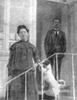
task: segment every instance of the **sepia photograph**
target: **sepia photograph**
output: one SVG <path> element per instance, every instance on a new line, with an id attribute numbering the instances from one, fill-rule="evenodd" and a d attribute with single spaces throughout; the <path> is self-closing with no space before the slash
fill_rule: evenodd
<path id="1" fill-rule="evenodd" d="M 77 100 L 77 47 L 77 0 L 0 0 L 0 100 Z"/>

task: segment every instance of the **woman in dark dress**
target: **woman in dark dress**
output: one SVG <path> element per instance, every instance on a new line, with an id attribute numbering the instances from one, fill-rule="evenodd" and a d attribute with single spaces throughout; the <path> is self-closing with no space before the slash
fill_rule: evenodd
<path id="1" fill-rule="evenodd" d="M 35 46 L 28 42 L 30 41 L 28 41 L 29 35 L 29 31 L 25 25 L 19 25 L 17 29 L 17 32 L 21 40 L 13 44 L 10 48 L 10 55 L 8 64 L 7 68 L 8 66 L 8 73 L 9 77 L 13 78 L 24 72 L 33 67 L 33 60 L 34 58 L 34 62 L 37 63 L 39 62 L 39 58 L 37 48 L 36 50 Z M 22 75 L 10 83 L 9 86 L 10 91 L 9 94 L 9 100 L 26 100 L 24 99 L 25 97 L 25 74 Z M 37 85 L 36 87 L 35 74 L 34 70 L 35 69 L 31 70 L 26 74 L 27 76 L 27 83 L 26 81 L 27 87 L 27 100 L 38 100 Z"/>

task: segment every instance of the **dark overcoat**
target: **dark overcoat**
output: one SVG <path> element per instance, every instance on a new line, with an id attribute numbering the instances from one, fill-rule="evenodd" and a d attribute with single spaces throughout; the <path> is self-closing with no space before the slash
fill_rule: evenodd
<path id="1" fill-rule="evenodd" d="M 8 66 L 7 65 L 8 69 L 8 73 L 10 77 L 10 75 L 13 77 L 15 77 L 23 72 L 28 70 L 29 69 L 33 67 L 33 58 L 36 63 L 40 60 L 39 59 L 38 52 L 34 45 L 33 45 L 30 43 L 26 41 L 20 41 L 18 42 L 17 42 L 11 46 L 10 50 L 10 54 Z M 23 76 L 20 77 L 16 79 L 18 80 L 13 80 L 15 81 L 11 82 L 10 89 L 10 98 L 13 97 L 11 98 L 15 100 L 15 97 L 17 100 L 21 100 L 22 97 L 22 100 L 24 100 L 23 90 L 22 90 L 22 94 L 21 92 L 21 88 L 22 89 L 25 89 L 24 84 L 25 86 L 25 77 Z M 27 83 L 26 81 L 27 87 L 27 100 L 36 100 L 38 99 L 37 94 L 37 90 L 35 78 L 34 70 L 32 70 L 28 72 L 27 75 Z M 25 93 L 25 90 L 24 91 Z M 16 97 L 15 96 L 16 94 Z"/>
<path id="2" fill-rule="evenodd" d="M 48 57 L 55 53 L 64 53 L 66 50 L 66 39 L 65 34 L 62 30 L 58 30 L 58 33 L 56 37 L 56 32 L 53 28 L 52 30 L 49 30 L 46 35 L 44 43 L 45 53 L 47 57 Z M 61 58 L 61 55 L 60 56 Z"/>

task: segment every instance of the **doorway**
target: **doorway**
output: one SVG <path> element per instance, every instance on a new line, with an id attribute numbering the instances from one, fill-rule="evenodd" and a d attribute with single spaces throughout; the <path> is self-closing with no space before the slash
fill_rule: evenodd
<path id="1" fill-rule="evenodd" d="M 67 55 L 65 57 L 63 60 L 62 66 L 61 69 L 61 78 L 66 81 L 66 83 L 68 87 L 68 88 L 65 93 L 66 94 L 62 94 L 60 100 L 75 100 L 74 97 L 76 98 L 77 92 L 73 90 L 73 89 L 77 87 L 76 84 L 77 81 L 72 79 L 74 78 L 73 77 L 72 72 L 74 71 L 75 76 L 77 75 L 76 70 L 77 72 L 76 63 L 76 57 L 77 56 L 73 57 L 74 62 L 72 62 L 72 56 L 70 55 L 68 55 L 68 53 L 75 53 L 77 52 L 76 49 L 77 45 L 76 47 L 76 39 L 77 41 L 76 36 L 77 36 L 76 34 L 76 30 L 77 24 L 76 26 L 77 20 L 76 22 L 77 13 L 76 8 L 77 10 L 77 3 L 71 2 L 70 4 L 58 2 L 54 2 L 45 0 L 37 0 L 37 47 L 38 49 L 42 60 L 44 60 L 46 57 L 44 49 L 44 40 L 48 30 L 52 28 L 53 28 L 52 21 L 54 17 L 57 17 L 61 19 L 62 23 L 62 30 L 65 32 L 67 44 L 67 49 L 66 51 Z M 72 63 L 74 63 L 74 70 L 72 70 Z M 75 84 L 75 87 L 72 86 Z"/>

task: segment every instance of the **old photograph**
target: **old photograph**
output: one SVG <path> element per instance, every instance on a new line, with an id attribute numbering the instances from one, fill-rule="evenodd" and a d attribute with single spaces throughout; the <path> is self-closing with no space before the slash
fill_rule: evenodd
<path id="1" fill-rule="evenodd" d="M 77 76 L 76 78 L 77 72 L 77 0 L 0 0 L 0 100 L 77 100 Z"/>

